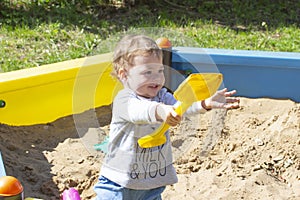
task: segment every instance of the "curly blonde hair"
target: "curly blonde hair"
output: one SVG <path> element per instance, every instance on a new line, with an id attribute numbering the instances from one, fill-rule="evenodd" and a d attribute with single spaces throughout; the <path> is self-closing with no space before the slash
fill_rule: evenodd
<path id="1" fill-rule="evenodd" d="M 113 70 L 112 74 L 113 76 L 118 78 L 118 73 L 120 69 L 124 69 L 128 70 L 129 68 L 133 66 L 133 61 L 134 57 L 139 55 L 144 56 L 149 56 L 153 55 L 158 57 L 158 58 L 162 59 L 162 51 L 158 46 L 155 41 L 150 38 L 150 37 L 143 35 L 126 35 L 120 40 L 115 49 L 113 57 Z"/>

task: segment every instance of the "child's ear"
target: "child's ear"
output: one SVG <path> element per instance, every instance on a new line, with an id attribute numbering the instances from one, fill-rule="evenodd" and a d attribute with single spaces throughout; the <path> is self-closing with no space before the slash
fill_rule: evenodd
<path id="1" fill-rule="evenodd" d="M 123 68 L 122 68 L 118 70 L 118 76 L 121 81 L 125 81 L 127 78 L 127 71 Z"/>

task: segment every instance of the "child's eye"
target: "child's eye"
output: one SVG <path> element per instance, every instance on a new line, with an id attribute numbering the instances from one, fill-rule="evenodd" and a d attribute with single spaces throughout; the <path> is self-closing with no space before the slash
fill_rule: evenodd
<path id="1" fill-rule="evenodd" d="M 160 71 L 159 69 L 159 73 L 163 73 L 164 71 L 162 68 Z"/>
<path id="2" fill-rule="evenodd" d="M 151 75 L 153 73 L 150 71 L 146 71 L 145 74 L 147 75 Z"/>

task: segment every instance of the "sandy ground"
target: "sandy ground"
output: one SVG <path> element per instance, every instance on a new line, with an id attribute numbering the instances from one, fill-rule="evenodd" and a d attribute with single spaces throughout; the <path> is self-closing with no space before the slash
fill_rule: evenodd
<path id="1" fill-rule="evenodd" d="M 168 186 L 163 195 L 163 199 L 184 199 L 231 199 L 286 199 L 293 200 L 300 199 L 300 104 L 288 100 L 258 99 L 241 98 L 241 108 L 225 112 L 220 110 L 214 110 L 198 116 L 186 118 L 180 126 L 171 129 L 173 149 L 175 158 L 174 162 L 178 173 L 179 181 L 176 185 Z M 80 115 L 80 120 L 74 120 L 74 115 L 62 118 L 52 123 L 22 127 L 13 127 L 5 125 L 0 125 L 0 147 L 5 165 L 7 174 L 17 177 L 23 185 L 26 197 L 34 197 L 49 200 L 59 199 L 59 195 L 66 189 L 73 187 L 78 190 L 83 200 L 94 198 L 93 186 L 97 179 L 104 154 L 93 150 L 93 144 L 97 144 L 109 130 L 109 124 L 111 112 L 109 105 Z M 94 123 L 89 117 L 92 111 L 98 118 L 98 122 Z"/>

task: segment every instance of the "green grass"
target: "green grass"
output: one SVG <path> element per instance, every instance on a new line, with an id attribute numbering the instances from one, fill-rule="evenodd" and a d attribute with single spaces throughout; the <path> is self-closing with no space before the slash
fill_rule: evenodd
<path id="1" fill-rule="evenodd" d="M 186 2 L 177 0 L 169 0 L 135 1 L 136 5 L 121 5 L 119 1 L 99 0 L 4 0 L 0 2 L 0 71 L 9 71 L 32 67 L 86 56 L 113 50 L 113 45 L 118 39 L 118 35 L 127 31 L 153 30 L 153 37 L 167 35 L 172 41 L 174 46 L 196 46 L 206 48 L 218 48 L 275 51 L 300 52 L 300 33 L 299 29 L 300 19 L 300 4 L 298 0 L 286 1 L 252 1 L 248 0 L 240 1 L 235 0 L 229 1 L 205 1 L 191 0 Z"/>
<path id="2" fill-rule="evenodd" d="M 51 24 L 42 24 L 34 29 L 31 29 L 27 27 L 19 27 L 10 32 L 7 27 L 1 27 L 1 39 L 0 44 L 2 48 L 0 49 L 1 59 L 1 67 L 4 71 L 8 71 L 39 66 L 48 63 L 52 63 L 86 56 L 93 48 L 100 39 L 98 35 L 82 31 L 76 28 L 68 30 L 60 28 L 60 23 L 53 23 Z"/>
<path id="3" fill-rule="evenodd" d="M 252 30 L 248 31 L 243 31 L 238 33 L 234 30 L 227 28 L 211 25 L 206 25 L 199 28 L 195 28 L 189 29 L 188 34 L 195 37 L 197 42 L 199 43 L 201 47 L 214 48 L 235 49 L 256 50 L 277 51 L 300 52 L 300 35 L 299 28 L 294 26 L 284 27 L 280 27 L 275 29 L 271 31 L 257 31 Z"/>

